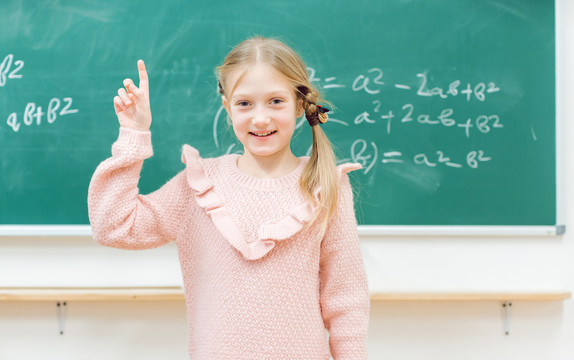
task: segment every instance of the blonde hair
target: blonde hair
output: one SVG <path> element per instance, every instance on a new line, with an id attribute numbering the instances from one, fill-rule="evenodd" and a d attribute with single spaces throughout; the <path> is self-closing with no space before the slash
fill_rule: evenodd
<path id="1" fill-rule="evenodd" d="M 301 100 L 303 108 L 307 117 L 317 116 L 317 105 L 326 102 L 316 87 L 311 84 L 306 66 L 298 55 L 290 48 L 279 40 L 257 36 L 243 41 L 228 53 L 222 65 L 216 68 L 220 95 L 230 96 L 234 89 L 226 90 L 226 79 L 235 71 L 260 63 L 268 65 L 283 75 L 292 86 L 297 98 Z M 324 235 L 329 220 L 336 211 L 338 199 L 338 179 L 334 152 L 327 137 L 319 125 L 312 126 L 313 139 L 312 152 L 309 160 L 304 169 L 300 179 L 300 188 L 305 198 L 317 207 L 317 209 L 308 223 L 308 226 L 315 223 L 319 218 L 320 233 Z"/>

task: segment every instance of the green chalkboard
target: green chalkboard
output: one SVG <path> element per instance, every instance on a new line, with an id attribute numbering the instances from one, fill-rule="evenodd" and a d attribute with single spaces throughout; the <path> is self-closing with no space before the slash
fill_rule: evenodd
<path id="1" fill-rule="evenodd" d="M 240 151 L 221 109 L 213 71 L 233 45 L 254 34 L 279 37 L 302 54 L 312 76 L 336 107 L 326 128 L 341 161 L 358 161 L 365 167 L 351 177 L 357 191 L 357 216 L 362 225 L 555 225 L 556 221 L 555 19 L 553 1 L 497 0 L 493 1 L 459 0 L 253 1 L 84 1 L 2 0 L 0 10 L 0 224 L 88 224 L 86 197 L 90 177 L 97 165 L 110 155 L 111 145 L 118 135 L 118 126 L 112 100 L 124 77 L 137 78 L 136 60 L 145 59 L 150 76 L 154 157 L 145 163 L 140 186 L 142 193 L 150 193 L 182 169 L 180 149 L 185 142 L 199 149 L 204 157 Z M 293 143 L 296 154 L 306 155 L 310 144 L 309 127 L 302 122 Z"/>

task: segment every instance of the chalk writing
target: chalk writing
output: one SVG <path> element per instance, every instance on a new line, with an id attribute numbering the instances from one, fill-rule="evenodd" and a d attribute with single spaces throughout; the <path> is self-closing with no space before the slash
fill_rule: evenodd
<path id="1" fill-rule="evenodd" d="M 402 159 L 403 155 L 402 152 L 396 151 L 391 151 L 387 152 L 384 152 L 383 155 L 382 163 L 384 164 L 389 163 L 402 163 L 405 161 Z"/>
<path id="2" fill-rule="evenodd" d="M 415 165 L 421 165 L 429 167 L 436 167 L 443 166 L 458 169 L 465 167 L 473 169 L 477 169 L 481 163 L 487 162 L 492 160 L 492 156 L 487 156 L 484 150 L 474 150 L 464 154 L 448 154 L 441 150 L 430 152 L 421 152 L 413 155 L 409 155 L 397 150 L 380 151 L 378 146 L 375 142 L 362 139 L 356 139 L 352 144 L 350 151 L 350 159 L 344 159 L 346 160 L 358 163 L 363 166 L 363 174 L 368 175 L 376 164 L 377 164 L 380 156 L 380 163 L 385 164 L 396 164 L 411 163 Z"/>
<path id="3" fill-rule="evenodd" d="M 356 77 L 353 83 L 352 87 L 353 91 L 359 91 L 363 90 L 369 94 L 378 94 L 380 91 L 380 89 L 375 89 L 376 85 L 385 85 L 383 81 L 382 82 L 383 72 L 380 68 L 373 68 L 367 71 L 367 75 L 363 74 Z M 371 82 L 375 84 L 372 88 Z"/>
<path id="4" fill-rule="evenodd" d="M 72 108 L 73 100 L 70 96 L 63 99 L 64 104 L 62 107 L 62 101 L 58 98 L 52 98 L 48 104 L 47 110 L 45 113 L 42 107 L 33 102 L 28 102 L 22 114 L 22 121 L 20 121 L 17 111 L 12 113 L 8 116 L 6 123 L 14 132 L 19 132 L 22 124 L 28 127 L 34 125 L 39 126 L 45 123 L 52 124 L 56 121 L 58 117 L 74 114 L 79 112 L 79 110 Z"/>
<path id="5" fill-rule="evenodd" d="M 493 81 L 487 84 L 480 82 L 473 87 L 470 83 L 467 83 L 466 88 L 462 90 L 458 90 L 461 84 L 461 80 L 455 80 L 449 84 L 448 89 L 446 91 L 442 88 L 437 86 L 430 89 L 428 87 L 428 79 L 426 73 L 418 73 L 416 76 L 421 80 L 417 91 L 417 95 L 426 97 L 437 96 L 444 99 L 448 98 L 450 96 L 456 96 L 460 94 L 466 95 L 467 101 L 471 101 L 472 95 L 479 101 L 484 102 L 486 98 L 486 94 L 494 93 L 500 91 L 500 90 Z"/>
<path id="6" fill-rule="evenodd" d="M 363 122 L 371 123 L 375 123 L 375 121 L 370 118 L 370 114 L 366 111 L 360 114 L 355 117 L 354 124 L 360 124 Z"/>
<path id="7" fill-rule="evenodd" d="M 364 174 L 368 174 L 373 167 L 376 163 L 378 158 L 378 150 L 377 146 L 374 142 L 370 142 L 370 144 L 367 144 L 367 141 L 363 139 L 358 139 L 353 142 L 351 149 L 351 157 L 352 161 L 358 163 L 362 165 L 364 170 Z"/>
<path id="8" fill-rule="evenodd" d="M 481 134 L 487 134 L 496 129 L 504 127 L 499 115 L 495 114 L 491 114 L 487 115 L 483 114 L 473 118 L 468 118 L 463 121 L 457 120 L 453 108 L 448 108 L 442 109 L 440 113 L 434 114 L 420 113 L 415 113 L 415 106 L 412 104 L 406 104 L 401 107 L 402 111 L 399 124 L 412 123 L 423 125 L 437 125 L 445 127 L 452 127 L 456 126 L 463 129 L 463 133 L 468 139 L 471 135 L 471 129 L 476 128 Z M 377 118 L 372 116 L 368 111 L 364 111 L 356 116 L 353 124 L 358 125 L 363 123 L 370 124 L 376 123 Z M 389 110 L 378 117 L 382 120 L 386 122 L 386 133 L 391 135 L 392 121 L 396 116 L 393 110 Z M 377 100 L 374 112 L 379 112 L 381 102 Z"/>
<path id="9" fill-rule="evenodd" d="M 0 64 L 0 87 L 4 87 L 9 79 L 18 79 L 22 78 L 21 70 L 24 66 L 24 62 L 22 60 L 18 60 L 14 61 L 14 54 L 8 54 L 3 60 Z"/>
<path id="10" fill-rule="evenodd" d="M 430 167 L 436 167 L 442 165 L 453 168 L 462 168 L 464 163 L 452 161 L 451 157 L 446 155 L 445 152 L 439 150 L 432 154 L 422 153 L 416 154 L 413 159 L 415 164 L 420 165 L 424 165 Z M 477 169 L 480 163 L 492 160 L 492 158 L 485 155 L 484 150 L 478 150 L 472 151 L 464 155 L 467 166 L 473 169 Z"/>
<path id="11" fill-rule="evenodd" d="M 70 97 L 66 97 L 61 100 L 60 98 L 52 98 L 48 103 L 46 111 L 34 102 L 28 102 L 25 107 L 22 113 L 17 112 L 13 112 L 8 115 L 6 119 L 6 125 L 13 130 L 17 134 L 21 129 L 22 125 L 29 127 L 34 125 L 39 126 L 43 124 L 52 124 L 60 117 L 72 114 L 79 113 L 78 109 L 73 108 L 73 99 Z M 19 79 L 23 77 L 22 71 L 24 64 L 24 60 L 15 60 L 14 54 L 8 54 L 3 60 L 0 66 L 0 87 L 5 86 L 8 80 L 13 79 Z M 3 128 L 0 125 L 0 130 Z"/>
<path id="12" fill-rule="evenodd" d="M 324 83 L 321 87 L 325 89 L 336 88 L 342 88 L 346 87 L 346 85 L 335 82 L 336 79 L 337 81 L 337 77 L 328 77 L 324 79 Z M 309 73 L 309 78 L 311 82 L 321 82 L 321 78 L 317 78 L 316 75 L 316 70 L 313 68 L 308 67 L 307 69 Z"/>

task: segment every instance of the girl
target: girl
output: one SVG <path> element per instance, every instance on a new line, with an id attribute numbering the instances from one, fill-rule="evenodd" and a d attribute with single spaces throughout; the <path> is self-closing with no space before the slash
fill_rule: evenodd
<path id="1" fill-rule="evenodd" d="M 183 275 L 189 327 L 189 354 L 192 359 L 317 359 L 353 360 L 366 359 L 366 339 L 369 311 L 367 282 L 360 251 L 353 206 L 352 191 L 346 173 L 361 166 L 354 164 L 335 166 L 334 155 L 320 124 L 326 120 L 326 110 L 318 104 L 323 101 L 309 80 L 306 66 L 292 50 L 277 40 L 256 37 L 243 42 L 231 51 L 217 71 L 222 102 L 232 123 L 235 134 L 243 146 L 244 154 L 202 159 L 196 149 L 184 145 L 182 159 L 187 167 L 158 190 L 148 195 L 138 195 L 138 182 L 143 160 L 152 156 L 148 76 L 143 61 L 138 61 L 139 87 L 127 78 L 113 101 L 120 125 L 119 137 L 112 147 L 112 157 L 100 164 L 91 180 L 88 202 L 94 240 L 103 245 L 129 249 L 153 248 L 171 241 L 176 241 Z M 295 157 L 289 145 L 298 119 L 304 112 L 313 132 L 313 148 L 311 157 Z"/>

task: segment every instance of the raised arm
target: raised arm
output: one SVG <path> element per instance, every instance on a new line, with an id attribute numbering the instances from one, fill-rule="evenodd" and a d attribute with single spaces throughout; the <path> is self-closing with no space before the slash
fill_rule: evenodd
<path id="1" fill-rule="evenodd" d="M 88 208 L 93 237 L 98 243 L 108 246 L 130 249 L 142 249 L 160 246 L 175 238 L 186 209 L 190 195 L 185 192 L 189 191 L 183 171 L 154 193 L 140 196 L 138 186 L 140 173 L 144 159 L 151 157 L 153 153 L 149 128 L 151 123 L 151 114 L 149 104 L 149 91 L 148 78 L 144 63 L 140 60 L 138 64 L 140 87 L 136 87 L 130 79 L 123 80 L 125 88 L 120 89 L 114 100 L 114 106 L 121 126 L 118 139 L 112 147 L 112 156 L 99 165 L 91 180 L 88 193 Z"/>

